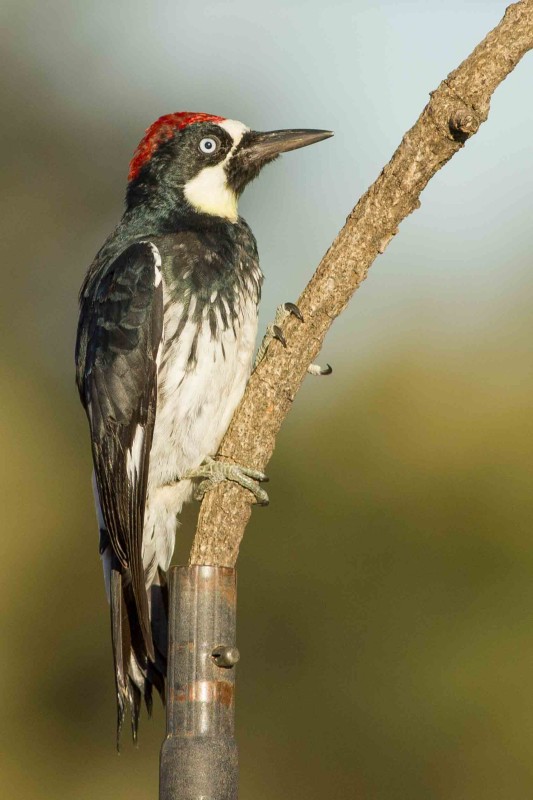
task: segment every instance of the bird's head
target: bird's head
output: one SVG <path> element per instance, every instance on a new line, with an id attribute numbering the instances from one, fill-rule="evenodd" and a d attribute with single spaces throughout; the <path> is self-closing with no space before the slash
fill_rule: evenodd
<path id="1" fill-rule="evenodd" d="M 163 116 L 151 125 L 137 148 L 130 165 L 127 202 L 130 207 L 158 194 L 173 197 L 191 211 L 225 218 L 235 222 L 238 217 L 237 208 L 238 198 L 248 183 L 258 175 L 263 166 L 276 158 L 279 154 L 315 143 L 332 135 L 330 131 L 314 130 L 282 130 L 267 132 L 252 131 L 241 122 L 203 113 L 181 112 Z"/>

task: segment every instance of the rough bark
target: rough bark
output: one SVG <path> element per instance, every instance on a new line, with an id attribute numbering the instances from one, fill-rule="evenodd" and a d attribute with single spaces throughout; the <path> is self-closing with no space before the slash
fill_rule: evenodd
<path id="1" fill-rule="evenodd" d="M 475 49 L 470 56 L 431 93 L 429 102 L 414 125 L 404 136 L 398 148 L 375 182 L 360 199 L 297 302 L 304 319 L 303 324 L 293 317 L 284 322 L 283 331 L 288 345 L 285 350 L 276 339 L 271 343 L 265 357 L 251 377 L 242 401 L 235 414 L 219 450 L 219 458 L 263 470 L 272 454 L 279 429 L 305 376 L 307 367 L 317 356 L 326 333 L 333 321 L 342 311 L 366 276 L 377 255 L 384 252 L 402 220 L 420 205 L 419 196 L 431 178 L 465 143 L 488 117 L 491 96 L 497 87 L 514 68 L 525 53 L 533 47 L 533 0 L 523 0 L 508 7 L 501 22 Z M 251 513 L 252 494 L 235 484 L 223 483 L 206 494 L 201 507 L 198 525 L 190 557 L 190 564 L 234 566 L 243 534 Z"/>

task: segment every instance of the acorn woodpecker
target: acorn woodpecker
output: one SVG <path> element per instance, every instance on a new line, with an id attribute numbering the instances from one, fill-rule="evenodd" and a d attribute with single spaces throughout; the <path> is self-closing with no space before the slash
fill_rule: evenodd
<path id="1" fill-rule="evenodd" d="M 238 198 L 248 183 L 279 154 L 328 138 L 332 133 L 318 130 L 283 130 L 264 133 L 251 130 L 240 122 L 208 114 L 182 112 L 162 116 L 147 130 L 131 161 L 123 218 L 95 257 L 81 288 L 76 357 L 78 390 L 89 420 L 94 468 L 93 484 L 100 534 L 100 551 L 110 609 L 118 712 L 118 736 L 128 707 L 135 740 L 142 696 L 150 712 L 154 685 L 164 699 L 167 621 L 165 576 L 173 553 L 178 515 L 202 477 L 201 492 L 220 479 L 235 480 L 251 490 L 259 503 L 268 499 L 258 482 L 266 478 L 259 471 L 215 462 L 213 458 L 250 377 L 262 280 L 255 238 L 237 210 Z"/>

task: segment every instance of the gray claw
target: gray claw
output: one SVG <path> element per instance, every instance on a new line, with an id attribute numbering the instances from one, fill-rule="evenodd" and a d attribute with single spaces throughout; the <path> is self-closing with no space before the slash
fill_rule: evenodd
<path id="1" fill-rule="evenodd" d="M 235 468 L 246 476 L 258 482 L 269 482 L 269 477 L 261 471 L 246 467 L 236 466 Z"/>
<path id="2" fill-rule="evenodd" d="M 273 338 L 277 339 L 283 346 L 285 348 L 287 347 L 287 343 L 285 338 L 279 326 L 275 325 L 273 325 L 272 330 L 273 334 Z"/>
<path id="3" fill-rule="evenodd" d="M 321 367 L 317 364 L 311 364 L 308 368 L 308 373 L 312 375 L 325 376 L 329 375 L 333 372 L 333 368 L 328 363 L 325 367 Z"/>
<path id="4" fill-rule="evenodd" d="M 298 306 L 291 302 L 286 302 L 283 306 L 286 311 L 296 317 L 299 321 L 303 322 L 303 316 Z"/>
<path id="5" fill-rule="evenodd" d="M 194 499 L 199 502 L 202 501 L 207 491 L 214 486 L 214 482 L 211 480 L 204 480 L 197 486 L 194 492 Z"/>
<path id="6" fill-rule="evenodd" d="M 298 306 L 291 302 L 287 302 L 277 307 L 275 318 L 272 324 L 269 325 L 258 350 L 254 364 L 254 369 L 260 364 L 265 355 L 270 343 L 273 338 L 277 339 L 285 349 L 287 346 L 287 341 L 280 327 L 288 315 L 293 315 L 303 323 L 303 317 Z"/>

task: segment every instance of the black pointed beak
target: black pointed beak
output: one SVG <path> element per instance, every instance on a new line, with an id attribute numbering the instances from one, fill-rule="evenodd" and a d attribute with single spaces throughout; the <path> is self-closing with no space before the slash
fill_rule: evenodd
<path id="1" fill-rule="evenodd" d="M 266 132 L 249 131 L 245 133 L 228 166 L 228 183 L 236 193 L 240 194 L 248 183 L 257 176 L 263 166 L 275 159 L 278 155 L 313 144 L 333 136 L 332 131 L 299 129 L 291 129 Z"/>
<path id="2" fill-rule="evenodd" d="M 266 132 L 249 131 L 247 142 L 243 142 L 250 156 L 262 161 L 271 159 L 282 153 L 308 146 L 333 136 L 333 132 L 320 130 L 308 130 L 292 129 Z"/>

